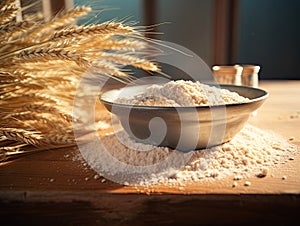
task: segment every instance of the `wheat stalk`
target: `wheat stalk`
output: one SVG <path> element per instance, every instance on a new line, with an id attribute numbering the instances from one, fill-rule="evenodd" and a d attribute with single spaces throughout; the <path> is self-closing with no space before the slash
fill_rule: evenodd
<path id="1" fill-rule="evenodd" d="M 126 71 L 122 70 L 120 66 L 130 65 L 149 71 L 159 71 L 159 67 L 140 54 L 148 45 L 143 39 L 138 27 L 134 28 L 129 23 L 115 22 L 111 21 L 83 26 L 76 26 L 76 20 L 92 10 L 88 7 L 77 7 L 67 12 L 62 12 L 48 21 L 42 19 L 39 14 L 31 15 L 23 15 L 24 20 L 16 22 L 16 14 L 23 9 L 17 7 L 14 0 L 7 0 L 0 3 L 0 124 L 0 161 L 5 159 L 9 156 L 17 156 L 25 153 L 56 148 L 72 146 L 76 144 L 73 132 L 73 121 L 82 122 L 73 116 L 73 103 L 77 87 L 82 77 L 86 72 L 93 73 L 99 78 L 109 77 L 122 82 L 132 79 Z M 91 132 L 87 127 L 78 128 L 83 135 Z M 86 98 L 90 95 L 83 90 L 82 98 Z"/>

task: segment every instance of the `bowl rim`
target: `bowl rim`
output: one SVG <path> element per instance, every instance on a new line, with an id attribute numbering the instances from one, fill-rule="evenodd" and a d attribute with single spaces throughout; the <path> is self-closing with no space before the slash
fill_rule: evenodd
<path id="1" fill-rule="evenodd" d="M 119 107 L 134 109 L 157 110 L 171 110 L 178 109 L 182 110 L 197 109 L 202 109 L 219 108 L 230 107 L 245 105 L 265 100 L 269 97 L 269 93 L 265 90 L 257 87 L 245 86 L 238 85 L 222 84 L 212 84 L 202 83 L 204 84 L 217 87 L 219 88 L 228 89 L 225 87 L 235 87 L 247 89 L 254 91 L 258 91 L 263 93 L 264 94 L 254 99 L 250 99 L 250 101 L 238 103 L 224 104 L 212 105 L 190 106 L 156 106 L 138 105 L 134 105 L 119 103 L 114 102 L 103 99 L 103 95 L 104 96 L 111 92 L 115 92 L 125 88 L 129 88 L 139 86 L 146 86 L 144 87 L 150 86 L 155 84 L 137 85 L 130 86 L 114 89 L 113 89 L 103 92 L 99 97 L 100 101 L 104 104 L 113 105 Z"/>

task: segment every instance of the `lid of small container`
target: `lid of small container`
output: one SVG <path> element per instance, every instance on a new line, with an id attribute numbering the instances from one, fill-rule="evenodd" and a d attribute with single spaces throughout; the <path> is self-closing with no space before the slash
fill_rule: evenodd
<path id="1" fill-rule="evenodd" d="M 243 65 L 243 68 L 242 75 L 246 75 L 257 74 L 259 72 L 260 68 L 260 66 L 256 65 Z"/>

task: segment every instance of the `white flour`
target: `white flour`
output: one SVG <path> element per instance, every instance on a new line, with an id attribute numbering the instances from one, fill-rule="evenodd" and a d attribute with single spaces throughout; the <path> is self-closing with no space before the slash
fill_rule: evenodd
<path id="1" fill-rule="evenodd" d="M 154 174 L 149 178 L 141 181 L 137 177 L 138 185 L 147 186 L 154 184 L 175 185 L 175 184 L 183 186 L 189 183 L 220 179 L 227 177 L 237 180 L 253 176 L 266 176 L 270 168 L 274 167 L 287 161 L 292 160 L 298 148 L 278 135 L 271 132 L 261 130 L 251 125 L 246 125 L 243 130 L 236 135 L 233 140 L 225 144 L 208 149 L 196 151 L 192 152 L 192 157 L 188 163 L 178 170 L 171 176 L 167 174 Z M 123 130 L 117 135 L 111 135 L 101 138 L 101 140 L 112 156 L 120 161 L 133 166 L 145 166 L 157 163 L 175 151 L 165 147 L 158 147 L 146 144 L 138 143 L 130 139 L 128 135 Z M 87 162 L 94 162 L 95 166 L 102 164 L 103 161 L 95 162 L 97 153 L 91 150 Z M 117 163 L 111 171 L 111 174 L 113 174 L 121 169 Z M 97 147 L 89 147 L 96 149 Z M 129 183 L 123 183 L 128 185 Z"/>
<path id="2" fill-rule="evenodd" d="M 199 82 L 186 81 L 182 80 L 176 81 L 171 81 L 163 85 L 153 85 L 149 87 L 141 94 L 135 96 L 127 97 L 123 97 L 116 100 L 116 102 L 126 104 L 138 105 L 151 106 L 198 106 L 217 105 L 237 103 L 247 102 L 250 99 L 240 96 L 238 93 L 223 89 L 203 84 Z"/>

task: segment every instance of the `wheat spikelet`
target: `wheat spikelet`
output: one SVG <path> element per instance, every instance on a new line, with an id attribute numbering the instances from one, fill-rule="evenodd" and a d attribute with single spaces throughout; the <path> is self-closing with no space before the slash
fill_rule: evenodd
<path id="1" fill-rule="evenodd" d="M 14 63 L 22 61 L 27 61 L 25 62 L 32 61 L 48 61 L 54 59 L 73 61 L 77 63 L 77 64 L 81 66 L 88 67 L 89 63 L 79 54 L 78 54 L 74 51 L 70 51 L 66 50 L 63 48 L 55 48 L 57 49 L 49 48 L 44 48 L 38 47 L 40 48 L 25 50 L 21 51 L 14 60 L 15 60 Z"/>
<path id="2" fill-rule="evenodd" d="M 15 4 L 15 0 L 9 0 L 5 1 L 1 1 L 0 4 L 0 11 L 5 10 L 5 8 L 9 7 L 10 5 Z"/>
<path id="3" fill-rule="evenodd" d="M 59 15 L 54 18 L 51 22 L 51 27 L 52 29 L 61 27 L 72 23 L 75 22 L 76 18 L 81 17 L 85 15 L 91 11 L 91 8 L 89 7 L 82 6 L 80 7 L 78 6 L 64 14 Z"/>
<path id="4" fill-rule="evenodd" d="M 128 75 L 120 70 L 117 66 L 113 64 L 108 61 L 104 60 L 100 60 L 95 62 L 94 63 L 92 69 L 101 73 L 101 75 L 112 76 L 117 76 L 121 78 L 126 78 Z"/>
<path id="5" fill-rule="evenodd" d="M 50 131 L 49 136 L 48 136 L 43 139 L 43 143 L 49 145 L 58 145 L 63 144 L 63 145 L 67 144 L 71 144 L 74 145 L 75 141 L 75 139 L 73 135 L 71 134 L 58 134 L 51 132 Z"/>
<path id="6" fill-rule="evenodd" d="M 43 103 L 38 104 L 34 104 L 28 103 L 30 104 L 24 104 L 22 107 L 23 110 L 28 111 L 40 113 L 51 113 L 51 114 L 60 116 L 60 117 L 68 122 L 72 122 L 72 115 L 68 113 L 62 111 L 62 109 L 58 109 L 58 108 L 52 105 Z"/>
<path id="7" fill-rule="evenodd" d="M 4 118 L 0 123 L 0 127 L 5 128 L 9 127 L 10 128 L 21 128 L 24 130 L 42 134 L 43 135 L 44 135 L 50 132 L 48 131 L 56 131 L 57 134 L 65 134 L 68 128 L 71 129 L 70 123 L 58 117 L 53 117 L 53 115 L 44 113 L 40 114 L 31 112 L 22 112 L 20 113 L 16 112 L 12 112 L 14 113 L 9 113 L 4 116 L 3 118 Z M 47 133 L 44 132 L 47 131 Z"/>
<path id="8" fill-rule="evenodd" d="M 45 60 L 39 59 L 41 60 L 35 62 L 23 60 L 18 61 L 18 64 L 13 64 L 7 65 L 8 60 L 6 60 L 6 64 L 2 63 L 2 67 L 4 71 L 14 74 L 14 76 L 18 77 L 26 74 L 29 75 L 37 80 L 41 78 L 48 77 L 58 78 L 64 75 L 68 75 L 68 79 L 77 80 L 81 77 L 81 73 L 84 73 L 86 69 L 79 66 L 76 62 L 68 61 L 67 65 L 65 61 L 58 59 Z M 64 64 L 64 67 L 60 66 Z M 12 60 L 14 59 L 9 58 Z"/>
<path id="9" fill-rule="evenodd" d="M 0 24 L 2 24 L 12 21 L 15 17 L 17 13 L 16 9 L 12 8 L 13 9 L 10 9 L 5 12 L 3 12 L 3 14 L 1 16 L 0 20 Z"/>
<path id="10" fill-rule="evenodd" d="M 25 144 L 17 144 L 19 145 L 14 144 L 13 146 L 0 146 L 0 152 L 3 151 L 11 151 L 9 152 L 14 151 L 19 151 L 20 149 L 21 148 L 27 145 Z"/>
<path id="11" fill-rule="evenodd" d="M 64 133 L 64 132 L 69 125 L 69 123 L 59 118 L 55 118 L 51 117 L 51 115 L 40 114 L 29 112 L 24 112 L 20 113 L 13 113 L 6 115 L 6 119 L 3 123 L 5 128 L 6 125 L 4 123 L 15 120 L 16 121 L 13 125 L 18 125 L 25 129 L 26 128 L 30 130 L 38 130 L 42 131 L 49 130 L 57 131 L 60 133 Z"/>
<path id="12" fill-rule="evenodd" d="M 38 102 L 49 103 L 55 105 L 59 104 L 62 101 L 54 97 L 50 96 L 46 94 L 37 93 L 33 92 L 28 92 L 30 93 L 26 93 L 22 94 L 23 93 L 11 94 L 9 93 L 4 95 L 0 95 L 0 102 L 1 106 L 5 107 L 6 103 L 8 106 L 15 102 L 18 104 L 22 103 L 23 104 L 27 102 L 33 102 L 31 103 Z"/>
<path id="13" fill-rule="evenodd" d="M 54 33 L 50 38 L 49 40 L 52 41 L 59 39 L 75 38 L 76 37 L 80 36 L 87 37 L 93 35 L 122 35 L 131 33 L 135 32 L 131 27 L 125 26 L 124 26 L 120 23 L 104 23 L 97 25 L 81 26 L 73 28 L 67 29 L 62 30 Z"/>
<path id="14" fill-rule="evenodd" d="M 14 33 L 21 32 L 25 32 L 26 30 L 34 25 L 34 23 L 29 21 L 22 21 L 18 22 L 15 22 L 7 23 L 0 25 L 0 32 L 1 42 L 4 42 L 3 38 L 6 37 L 10 37 L 14 36 Z"/>
<path id="15" fill-rule="evenodd" d="M 0 128 L 0 135 L 5 137 L 10 140 L 16 140 L 14 141 L 24 142 L 27 144 L 37 145 L 40 144 L 40 139 L 41 141 L 42 137 L 40 134 L 26 130 L 22 129 L 10 128 L 2 128 L 4 127 Z"/>
<path id="16" fill-rule="evenodd" d="M 137 49 L 142 50 L 146 48 L 146 46 L 145 42 L 140 41 L 132 39 L 116 40 L 107 36 L 102 36 L 100 37 L 95 37 L 91 39 L 84 40 L 84 41 L 73 46 L 73 49 L 76 49 L 76 51 L 80 52 L 84 51 L 87 54 L 98 52 L 103 52 L 107 50 L 120 51 L 126 51 L 135 52 Z"/>
<path id="17" fill-rule="evenodd" d="M 124 40 L 110 41 L 103 43 L 103 49 L 115 50 L 128 51 L 133 51 L 133 52 L 138 49 L 141 50 L 145 48 L 146 46 L 145 42 L 143 42 L 136 40 L 130 39 L 126 39 Z"/>
<path id="18" fill-rule="evenodd" d="M 15 77 L 14 74 L 8 71 L 1 71 L 0 74 L 0 80 L 8 80 L 19 79 Z"/>
<path id="19" fill-rule="evenodd" d="M 145 70 L 152 71 L 158 71 L 158 68 L 156 64 L 154 63 L 141 58 L 129 55 L 120 54 L 108 53 L 103 53 L 103 56 L 106 60 L 115 62 L 116 63 L 123 65 L 132 65 L 138 68 L 141 68 Z"/>
<path id="20" fill-rule="evenodd" d="M 69 86 L 69 88 L 74 88 L 74 86 L 77 82 L 77 80 L 75 79 L 69 79 L 66 74 L 62 74 L 60 75 L 65 75 L 67 76 L 61 78 L 59 83 L 57 83 L 56 79 L 58 78 L 55 76 L 50 76 L 52 75 L 48 73 L 42 74 L 44 73 L 39 73 L 41 76 L 37 82 L 36 80 L 36 76 L 31 76 L 28 74 L 23 75 L 19 77 L 19 76 L 15 77 L 9 76 L 0 78 L 0 84 L 7 85 L 14 85 L 18 84 L 23 87 L 34 86 L 38 89 L 40 89 L 50 87 L 54 85 L 56 86 L 55 89 L 59 89 L 61 85 L 62 86 L 67 90 Z"/>
<path id="21" fill-rule="evenodd" d="M 1 72 L 0 73 L 0 84 L 13 84 L 19 81 L 18 79 L 14 77 L 11 73 L 7 72 L 3 72 L 5 71 Z"/>
<path id="22" fill-rule="evenodd" d="M 34 83 L 27 82 L 31 79 L 19 81 L 18 79 L 14 79 L 10 81 L 8 80 L 4 81 L 7 83 L 3 85 L 2 84 L 1 88 L 6 88 L 6 90 L 10 89 L 8 88 L 15 89 L 17 85 L 17 87 L 21 87 L 23 89 L 30 89 L 41 90 L 45 88 L 42 84 Z"/>
<path id="23" fill-rule="evenodd" d="M 0 24 L 6 23 L 12 21 L 16 16 L 18 9 L 15 4 L 15 1 L 10 0 L 12 1 L 7 1 L 0 9 Z"/>
<path id="24" fill-rule="evenodd" d="M 21 105 L 19 102 L 14 102 L 14 100 L 12 100 L 9 104 L 7 103 L 1 104 L 1 108 L 5 109 L 7 113 L 8 112 L 16 112 L 20 115 L 24 114 L 22 113 L 32 112 L 33 115 L 37 113 L 48 113 L 54 115 L 60 116 L 59 119 L 63 119 L 67 121 L 68 122 L 72 122 L 72 116 L 70 112 L 64 111 L 64 109 L 44 101 L 42 103 L 39 99 L 38 101 L 26 100 L 24 97 L 24 103 L 23 101 Z M 8 118 L 6 117 L 2 117 L 2 119 Z"/>

